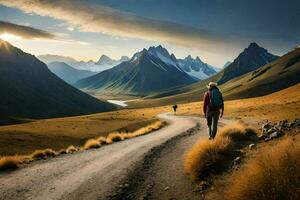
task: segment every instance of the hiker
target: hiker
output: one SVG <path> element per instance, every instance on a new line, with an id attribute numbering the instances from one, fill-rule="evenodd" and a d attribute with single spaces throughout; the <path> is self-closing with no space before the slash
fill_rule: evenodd
<path id="1" fill-rule="evenodd" d="M 207 85 L 208 91 L 205 93 L 204 98 L 203 110 L 206 120 L 207 118 L 207 123 L 209 130 L 209 139 L 214 139 L 216 135 L 219 117 L 221 118 L 223 116 L 224 108 L 224 104 L 222 95 L 217 86 L 217 83 L 211 82 Z M 220 109 L 221 111 L 221 116 L 220 113 Z"/>
<path id="2" fill-rule="evenodd" d="M 176 104 L 172 106 L 175 113 L 176 113 L 177 108 L 178 108 L 177 104 Z"/>

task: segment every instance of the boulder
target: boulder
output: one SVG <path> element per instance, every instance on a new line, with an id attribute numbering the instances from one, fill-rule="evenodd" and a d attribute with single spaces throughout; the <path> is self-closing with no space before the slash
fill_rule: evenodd
<path id="1" fill-rule="evenodd" d="M 250 144 L 249 147 L 250 150 L 254 149 L 255 145 L 256 144 Z"/>

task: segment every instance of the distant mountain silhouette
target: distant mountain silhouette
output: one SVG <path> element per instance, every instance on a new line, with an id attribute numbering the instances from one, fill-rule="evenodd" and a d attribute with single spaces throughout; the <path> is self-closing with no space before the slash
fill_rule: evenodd
<path id="1" fill-rule="evenodd" d="M 50 71 L 52 72 L 65 81 L 70 84 L 73 84 L 79 80 L 96 74 L 97 73 L 86 70 L 79 70 L 74 68 L 67 64 L 63 62 L 52 62 L 47 65 Z"/>
<path id="2" fill-rule="evenodd" d="M 224 69 L 224 72 L 222 76 L 218 82 L 220 84 L 224 83 L 232 79 L 241 75 L 257 69 L 262 66 L 273 61 L 279 57 L 272 54 L 271 54 L 265 49 L 259 46 L 255 43 L 251 43 L 233 62 Z"/>
<path id="3" fill-rule="evenodd" d="M 37 56 L 38 59 L 47 64 L 54 62 L 63 62 L 71 66 L 75 65 L 79 62 L 78 61 L 71 57 L 56 55 L 48 54 L 44 54 L 46 55 L 41 55 Z"/>
<path id="4" fill-rule="evenodd" d="M 115 67 L 88 78 L 82 79 L 75 84 L 76 87 L 89 90 L 103 91 L 113 93 L 118 93 L 136 95 L 146 95 L 152 92 L 162 90 L 176 86 L 185 85 L 195 82 L 195 80 L 182 70 L 178 65 L 175 57 L 171 56 L 167 50 L 161 46 L 156 47 L 151 47 L 147 50 L 145 49 L 135 54 L 129 61 L 121 63 Z"/>
<path id="5" fill-rule="evenodd" d="M 94 62 L 93 60 L 85 61 L 78 61 L 73 58 L 64 56 L 54 55 L 48 54 L 46 55 L 39 55 L 38 57 L 39 59 L 47 64 L 49 64 L 53 62 L 63 62 L 78 70 L 86 70 L 94 72 L 100 72 L 111 68 L 121 63 L 122 62 L 127 61 L 130 59 L 126 56 L 122 56 L 119 60 L 114 60 L 105 55 L 102 55 L 98 61 Z"/>
<path id="6" fill-rule="evenodd" d="M 115 107 L 108 103 L 100 101 L 79 90 L 74 88 L 59 78 L 49 70 L 45 64 L 37 59 L 35 56 L 28 54 L 4 41 L 0 40 L 0 92 L 1 96 L 0 101 L 0 123 L 11 123 L 17 118 L 43 118 L 58 117 L 78 115 L 87 114 L 104 111 L 109 111 L 115 109 Z"/>
<path id="7" fill-rule="evenodd" d="M 214 68 L 206 63 L 202 62 L 198 56 L 194 59 L 190 55 L 183 59 L 177 59 L 177 62 L 180 67 L 187 73 L 192 77 L 194 77 L 198 79 L 198 80 L 202 80 L 207 78 L 217 73 Z"/>

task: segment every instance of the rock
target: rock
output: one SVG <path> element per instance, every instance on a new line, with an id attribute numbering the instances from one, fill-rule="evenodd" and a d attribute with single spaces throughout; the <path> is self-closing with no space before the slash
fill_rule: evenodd
<path id="1" fill-rule="evenodd" d="M 250 144 L 249 147 L 250 150 L 254 149 L 255 145 L 256 144 Z"/>
<path id="2" fill-rule="evenodd" d="M 269 137 L 266 137 L 264 140 L 264 142 L 267 142 L 271 140 Z"/>
<path id="3" fill-rule="evenodd" d="M 295 126 L 300 126 L 300 119 L 295 119 L 294 122 Z"/>
<path id="4" fill-rule="evenodd" d="M 124 187 L 127 187 L 125 188 L 129 187 L 129 184 L 126 183 L 125 185 L 124 183 Z"/>
<path id="5" fill-rule="evenodd" d="M 233 161 L 234 165 L 240 164 L 241 162 L 241 157 L 236 157 Z"/>
<path id="6" fill-rule="evenodd" d="M 272 134 L 272 133 L 277 131 L 275 127 L 271 127 L 273 128 L 270 128 L 267 132 L 268 135 Z"/>
<path id="7" fill-rule="evenodd" d="M 280 136 L 280 132 L 278 131 L 277 131 L 273 132 L 273 133 L 269 135 L 270 139 L 278 138 Z"/>
<path id="8" fill-rule="evenodd" d="M 258 137 L 259 140 L 264 140 L 266 137 L 267 136 L 263 134 L 259 136 Z"/>
<path id="9" fill-rule="evenodd" d="M 267 123 L 266 123 L 262 125 L 262 129 L 267 129 L 271 128 L 271 124 L 269 122 Z"/>
<path id="10" fill-rule="evenodd" d="M 164 191 L 170 190 L 169 189 L 168 185 L 167 187 L 164 188 Z"/>

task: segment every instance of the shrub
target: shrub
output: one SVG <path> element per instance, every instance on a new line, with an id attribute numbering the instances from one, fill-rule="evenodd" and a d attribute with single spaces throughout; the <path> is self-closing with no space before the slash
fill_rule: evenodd
<path id="1" fill-rule="evenodd" d="M 90 139 L 87 141 L 86 142 L 84 145 L 84 148 L 85 150 L 93 148 L 99 148 L 101 145 L 99 141 L 95 139 Z"/>
<path id="2" fill-rule="evenodd" d="M 185 172 L 191 176 L 195 180 L 199 180 L 207 177 L 213 173 L 221 172 L 225 165 L 224 160 L 224 156 L 232 151 L 232 140 L 228 137 L 226 138 L 211 140 L 204 139 L 195 144 L 184 157 L 184 166 Z"/>
<path id="3" fill-rule="evenodd" d="M 19 168 L 18 167 L 19 159 L 17 156 L 7 156 L 5 157 L 1 157 L 0 160 L 0 171 L 15 169 Z"/>
<path id="4" fill-rule="evenodd" d="M 67 154 L 67 150 L 66 149 L 62 149 L 57 152 L 58 155 Z"/>
<path id="5" fill-rule="evenodd" d="M 106 138 L 102 136 L 98 137 L 96 140 L 101 144 L 99 145 L 103 145 L 107 144 Z"/>
<path id="6" fill-rule="evenodd" d="M 48 157 L 53 157 L 57 155 L 55 151 L 51 149 L 46 149 L 44 150 L 37 150 L 32 153 L 31 156 L 34 159 L 42 159 Z"/>
<path id="7" fill-rule="evenodd" d="M 229 182 L 230 187 L 226 188 L 224 197 L 229 200 L 233 199 L 238 200 L 266 200 L 270 199 L 275 200 L 287 199 L 292 200 L 300 199 L 300 193 L 299 189 L 300 181 L 300 142 L 288 138 L 273 147 L 269 147 L 262 152 L 258 157 L 249 159 L 242 169 L 232 175 Z"/>
<path id="8" fill-rule="evenodd" d="M 116 142 L 124 140 L 124 136 L 123 138 L 122 134 L 118 133 L 111 133 L 107 136 L 106 141 L 109 145 L 110 144 L 114 142 Z"/>
<path id="9" fill-rule="evenodd" d="M 236 144 L 240 141 L 244 141 L 253 140 L 253 138 L 256 138 L 256 131 L 245 124 L 240 122 L 234 124 L 225 126 L 220 132 L 214 140 L 200 139 L 187 153 L 184 157 L 184 168 L 185 172 L 191 176 L 193 180 L 198 180 L 206 178 L 212 174 L 219 173 L 225 170 L 228 165 L 232 159 L 235 153 Z"/>
<path id="10" fill-rule="evenodd" d="M 235 123 L 224 127 L 224 128 L 221 129 L 219 136 L 222 137 L 229 137 L 234 141 L 243 141 L 256 140 L 257 138 L 257 131 L 253 128 L 248 126 L 248 125 L 241 121 L 239 121 Z"/>
<path id="11" fill-rule="evenodd" d="M 66 150 L 67 153 L 70 154 L 68 153 L 73 153 L 77 151 L 78 151 L 78 149 L 72 145 L 70 145 Z"/>

